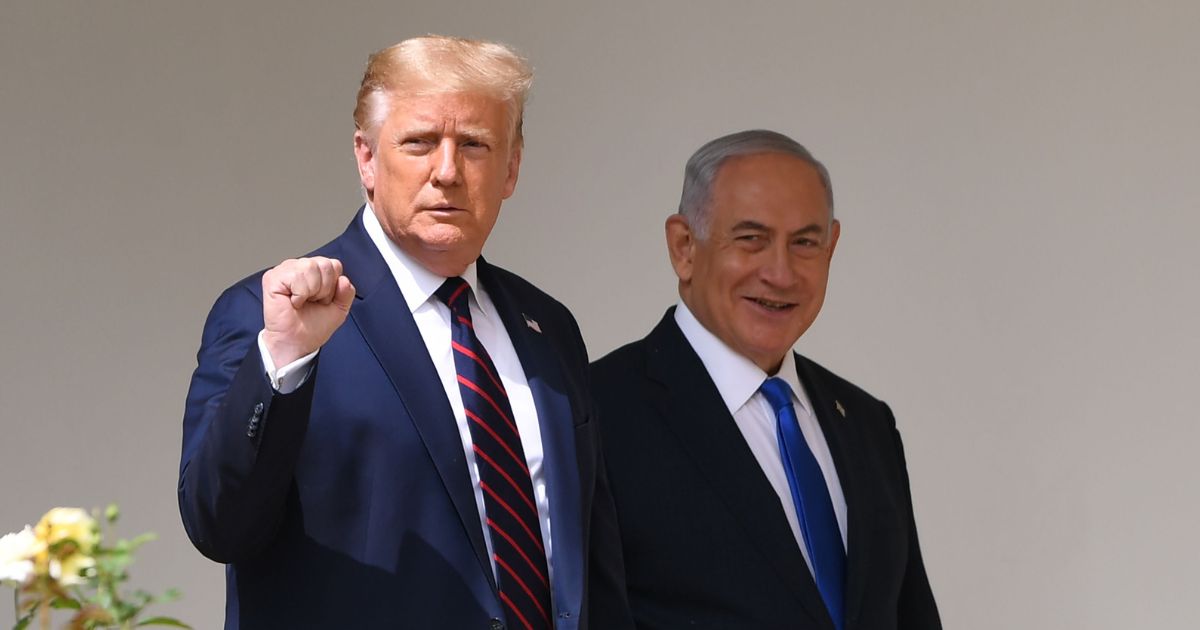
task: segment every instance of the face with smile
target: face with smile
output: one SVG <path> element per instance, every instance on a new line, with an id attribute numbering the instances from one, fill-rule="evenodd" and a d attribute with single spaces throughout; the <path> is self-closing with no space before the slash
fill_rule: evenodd
<path id="1" fill-rule="evenodd" d="M 502 201 L 514 193 L 522 150 L 515 141 L 508 103 L 484 94 L 453 92 L 389 98 L 388 116 L 378 130 L 378 143 L 373 147 L 362 131 L 355 133 L 355 151 L 362 184 L 386 234 L 408 255 L 436 274 L 449 277 L 461 274 L 479 255 L 497 219 Z"/>
<path id="2" fill-rule="evenodd" d="M 750 359 L 768 374 L 774 374 L 799 337 L 812 325 L 823 303 L 831 258 L 840 233 L 839 222 L 831 220 L 826 193 L 815 168 L 800 158 L 782 153 L 760 153 L 729 158 L 720 166 L 710 191 L 707 237 L 701 239 L 680 214 L 668 218 L 666 229 L 669 250 L 683 300 L 699 322 L 731 348 Z"/>

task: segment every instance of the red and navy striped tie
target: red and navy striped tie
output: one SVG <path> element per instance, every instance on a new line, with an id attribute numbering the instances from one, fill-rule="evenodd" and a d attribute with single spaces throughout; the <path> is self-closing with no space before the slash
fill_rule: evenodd
<path id="1" fill-rule="evenodd" d="M 485 514 L 493 549 L 493 560 L 499 579 L 500 594 L 511 628 L 539 629 L 552 628 L 549 580 L 546 557 L 530 475 L 509 399 L 493 363 L 474 331 L 469 305 L 469 286 L 461 277 L 451 277 L 435 293 L 450 309 L 454 360 L 484 497 Z"/>

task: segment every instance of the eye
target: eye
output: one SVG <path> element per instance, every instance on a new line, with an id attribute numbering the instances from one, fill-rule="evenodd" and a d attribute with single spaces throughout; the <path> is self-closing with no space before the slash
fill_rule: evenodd
<path id="1" fill-rule="evenodd" d="M 422 153 L 427 152 L 432 149 L 433 143 L 430 139 L 418 136 L 403 136 L 398 140 L 397 145 L 400 149 L 410 153 Z"/>
<path id="2" fill-rule="evenodd" d="M 752 233 L 743 233 L 734 235 L 733 240 L 735 245 L 740 248 L 749 251 L 758 251 L 767 246 L 769 240 L 767 236 L 763 234 L 750 232 Z"/>

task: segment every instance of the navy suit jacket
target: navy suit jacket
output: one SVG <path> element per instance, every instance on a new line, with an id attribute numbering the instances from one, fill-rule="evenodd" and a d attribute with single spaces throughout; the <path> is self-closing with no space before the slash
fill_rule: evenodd
<path id="1" fill-rule="evenodd" d="M 672 308 L 648 336 L 611 353 L 593 364 L 593 391 L 600 409 L 602 445 L 619 522 L 629 599 L 639 629 L 689 628 L 779 630 L 835 630 L 776 494 L 742 436 L 705 367 L 676 324 Z M 920 553 L 900 437 L 888 405 L 798 354 L 797 369 L 829 446 L 847 503 L 848 556 L 845 595 L 845 630 L 940 630 L 941 624 Z M 598 612 L 617 609 L 621 603 L 593 602 Z"/>
<path id="2" fill-rule="evenodd" d="M 312 254 L 338 258 L 358 292 L 346 321 L 321 349 L 306 384 L 288 395 L 275 394 L 266 377 L 255 338 L 263 325 L 260 273 L 240 281 L 220 296 L 207 319 L 186 405 L 178 494 L 183 523 L 194 545 L 208 558 L 227 564 L 226 628 L 439 628 L 497 630 L 504 618 L 457 427 L 447 397 L 409 310 L 389 269 L 363 228 L 361 209 L 345 233 Z M 577 325 L 565 307 L 520 278 L 479 259 L 478 276 L 495 305 L 522 363 L 538 410 L 552 530 L 552 589 L 556 629 L 587 628 L 589 579 L 610 580 L 617 593 L 621 572 L 611 503 L 594 433 L 594 412 L 587 385 L 587 356 Z"/>

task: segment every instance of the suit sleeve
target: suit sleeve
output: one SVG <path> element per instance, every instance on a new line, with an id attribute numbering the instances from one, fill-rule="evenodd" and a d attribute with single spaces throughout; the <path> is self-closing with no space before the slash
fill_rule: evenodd
<path id="1" fill-rule="evenodd" d="M 589 564 L 589 627 L 596 630 L 614 630 L 633 629 L 635 625 L 628 599 L 623 561 L 623 551 L 614 500 L 611 494 L 603 457 L 603 449 L 598 448 L 597 481 L 591 520 L 591 544 Z M 600 438 L 600 432 L 596 431 L 597 442 Z"/>
<path id="2" fill-rule="evenodd" d="M 215 304 L 206 322 L 185 408 L 178 494 L 181 516 L 190 539 L 204 555 L 218 562 L 231 563 L 251 557 L 269 543 L 280 524 L 306 428 L 317 374 L 316 362 L 306 383 L 287 395 L 277 394 L 268 381 L 255 340 L 262 327 L 262 304 L 247 281 L 227 290 Z"/>
<path id="3" fill-rule="evenodd" d="M 900 593 L 897 613 L 899 630 L 940 630 L 942 627 L 938 610 L 925 569 L 919 543 L 912 502 L 911 491 L 902 441 L 899 432 L 895 428 L 894 418 L 888 408 L 888 415 L 892 422 L 895 445 L 903 477 L 904 490 L 908 503 L 909 524 L 908 561 Z"/>
<path id="4" fill-rule="evenodd" d="M 621 539 L 615 504 L 609 483 L 600 440 L 601 432 L 596 424 L 602 422 L 591 394 L 591 376 L 585 344 L 575 318 L 568 313 L 566 318 L 570 323 L 577 350 L 573 362 L 584 386 L 582 394 L 592 409 L 591 417 L 595 462 L 595 480 L 588 523 L 587 576 L 586 608 L 583 612 L 589 630 L 633 630 L 635 626 L 627 594 Z"/>

